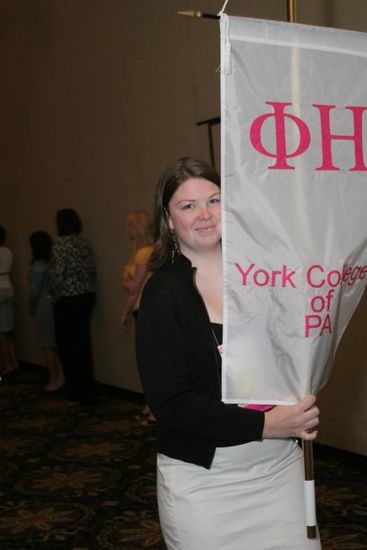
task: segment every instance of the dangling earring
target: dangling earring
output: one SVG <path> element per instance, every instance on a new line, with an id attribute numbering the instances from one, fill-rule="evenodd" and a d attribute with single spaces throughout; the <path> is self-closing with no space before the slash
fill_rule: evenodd
<path id="1" fill-rule="evenodd" d="M 181 253 L 179 248 L 175 233 L 173 229 L 170 230 L 172 242 L 171 255 L 171 264 L 174 264 L 175 259 L 175 255 Z"/>

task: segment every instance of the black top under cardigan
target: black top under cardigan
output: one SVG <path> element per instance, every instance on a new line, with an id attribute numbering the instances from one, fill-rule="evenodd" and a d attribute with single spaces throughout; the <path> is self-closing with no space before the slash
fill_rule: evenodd
<path id="1" fill-rule="evenodd" d="M 138 367 L 147 400 L 157 420 L 157 451 L 170 457 L 209 468 L 213 459 L 216 447 L 235 445 L 261 439 L 264 425 L 264 413 L 221 402 L 220 362 L 205 305 L 194 284 L 195 269 L 184 255 L 177 255 L 174 264 L 168 263 L 154 273 L 145 286 L 139 312 L 136 335 L 136 348 Z"/>

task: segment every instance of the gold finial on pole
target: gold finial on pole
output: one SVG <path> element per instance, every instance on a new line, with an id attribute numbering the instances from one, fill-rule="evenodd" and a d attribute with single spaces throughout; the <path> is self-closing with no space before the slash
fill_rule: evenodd
<path id="1" fill-rule="evenodd" d="M 215 19 L 219 19 L 219 15 L 213 14 L 205 13 L 199 10 L 187 10 L 185 11 L 178 11 L 176 14 L 190 17 L 201 18 Z"/>
<path id="2" fill-rule="evenodd" d="M 199 18 L 202 17 L 202 13 L 201 11 L 193 10 L 187 10 L 185 11 L 178 11 L 177 14 L 179 15 L 191 17 L 195 17 Z"/>
<path id="3" fill-rule="evenodd" d="M 290 22 L 296 23 L 297 21 L 297 0 L 287 0 L 287 21 Z"/>

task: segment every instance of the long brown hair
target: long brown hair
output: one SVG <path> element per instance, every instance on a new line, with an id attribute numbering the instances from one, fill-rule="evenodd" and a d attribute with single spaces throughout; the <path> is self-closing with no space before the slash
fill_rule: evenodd
<path id="1" fill-rule="evenodd" d="M 127 218 L 128 223 L 134 224 L 138 231 L 137 246 L 144 246 L 148 244 L 153 244 L 153 225 L 152 221 L 151 216 L 146 210 L 139 210 L 130 212 Z"/>
<path id="2" fill-rule="evenodd" d="M 51 251 L 53 243 L 53 238 L 46 232 L 41 230 L 31 233 L 30 238 L 30 242 L 32 254 L 32 259 L 31 263 L 33 263 L 37 260 L 44 260 L 49 263 L 51 256 Z"/>
<path id="3" fill-rule="evenodd" d="M 216 170 L 212 166 L 205 162 L 191 157 L 183 157 L 170 164 L 163 173 L 160 178 L 157 185 L 155 197 L 154 227 L 155 233 L 155 248 L 150 260 L 150 269 L 155 270 L 162 266 L 171 257 L 172 245 L 172 239 L 171 232 L 168 225 L 168 206 L 171 199 L 176 190 L 186 181 L 192 178 L 202 178 L 210 181 L 220 188 L 220 177 Z"/>

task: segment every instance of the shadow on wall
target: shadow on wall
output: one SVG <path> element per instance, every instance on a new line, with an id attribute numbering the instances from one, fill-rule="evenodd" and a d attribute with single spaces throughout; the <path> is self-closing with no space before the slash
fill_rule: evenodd
<path id="1" fill-rule="evenodd" d="M 320 393 L 319 400 L 319 405 L 321 412 L 320 419 L 319 442 L 342 449 L 360 454 L 367 455 L 367 437 L 365 429 L 367 418 L 366 402 L 365 398 L 367 390 L 367 371 L 366 367 L 367 347 L 367 341 L 365 331 L 365 323 L 367 308 L 367 293 L 365 292 L 357 309 L 345 333 L 339 346 L 330 380 Z"/>
<path id="2" fill-rule="evenodd" d="M 323 17 L 324 25 L 328 27 L 333 27 L 335 23 L 334 22 L 334 0 L 324 0 L 324 4 Z"/>

